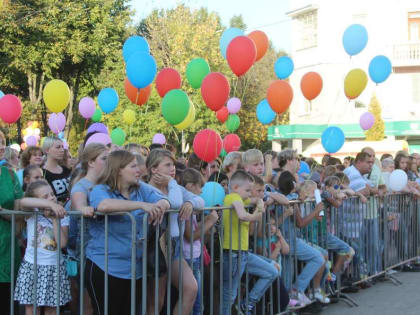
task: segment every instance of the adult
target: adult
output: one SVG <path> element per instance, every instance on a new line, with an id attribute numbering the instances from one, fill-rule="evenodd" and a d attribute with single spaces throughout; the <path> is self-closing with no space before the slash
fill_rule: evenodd
<path id="1" fill-rule="evenodd" d="M 4 156 L 6 145 L 6 139 L 3 133 L 3 132 L 0 131 L 0 166 L 4 164 L 6 161 L 4 160 Z"/>
<path id="2" fill-rule="evenodd" d="M 66 202 L 69 196 L 69 191 L 68 189 L 71 170 L 64 166 L 59 165 L 63 161 L 64 155 L 64 151 L 63 142 L 59 138 L 55 137 L 48 137 L 44 139 L 42 148 L 47 157 L 46 161 L 43 167 L 44 173 L 44 177 L 53 189 L 54 194 L 57 198 L 57 201 L 63 204 Z"/>
<path id="3" fill-rule="evenodd" d="M 235 171 L 240 167 L 242 159 L 242 153 L 235 151 L 228 153 L 224 159 L 221 167 L 223 172 L 225 173 L 228 178 L 230 178 Z"/>
<path id="4" fill-rule="evenodd" d="M 411 155 L 413 158 L 417 166 L 417 170 L 419 170 L 420 166 L 420 154 L 418 153 L 412 153 Z"/>
<path id="5" fill-rule="evenodd" d="M 18 151 L 13 148 L 9 146 L 8 145 L 5 149 L 4 156 L 6 163 L 9 167 L 15 171 L 18 169 L 19 165 L 19 155 Z"/>
<path id="6" fill-rule="evenodd" d="M 170 233 L 165 234 L 172 239 L 170 243 L 175 247 L 172 250 L 172 257 L 167 257 L 168 260 L 171 259 L 171 263 L 167 262 L 171 270 L 172 277 L 171 281 L 173 285 L 183 292 L 183 296 L 181 308 L 181 314 L 190 314 L 192 310 L 197 294 L 197 283 L 189 266 L 181 256 L 181 239 L 184 233 L 184 221 L 190 219 L 193 209 L 204 208 L 204 200 L 200 197 L 188 191 L 183 187 L 177 184 L 175 177 L 175 159 L 170 151 L 163 149 L 156 149 L 151 151 L 146 161 L 146 166 L 150 175 L 149 184 L 156 188 L 156 191 L 160 192 L 169 199 L 171 209 L 179 209 L 179 213 L 171 213 L 169 216 Z M 163 305 L 166 288 L 167 275 L 163 275 L 159 280 L 159 311 Z M 154 299 L 149 304 L 148 313 L 153 315 L 154 311 Z M 179 302 L 178 300 L 172 314 L 179 315 Z M 178 279 L 182 274 L 182 288 L 179 288 L 179 283 Z M 178 274 L 180 269 L 182 269 L 182 273 Z"/>
<path id="7" fill-rule="evenodd" d="M 300 163 L 296 150 L 290 149 L 291 148 L 287 148 L 283 150 L 278 154 L 279 166 L 282 171 L 288 171 L 293 175 L 295 176 L 296 180 L 296 182 L 299 182 L 298 171 L 300 167 Z"/>
<path id="8" fill-rule="evenodd" d="M 189 168 L 193 168 L 197 170 L 201 173 L 205 180 L 207 182 L 211 174 L 210 171 L 209 165 L 207 162 L 200 160 L 200 158 L 194 153 L 192 153 L 189 157 L 187 163 L 187 167 Z"/>
<path id="9" fill-rule="evenodd" d="M 385 182 L 383 178 L 379 160 L 376 159 L 374 149 L 370 147 L 364 147 L 361 152 L 366 152 L 369 156 L 369 158 L 373 160 L 373 163 L 371 171 L 367 174 L 364 175 L 365 177 L 368 181 L 371 187 L 371 194 L 378 194 L 383 195 L 386 190 Z"/>
<path id="10" fill-rule="evenodd" d="M 31 165 L 35 165 L 41 167 L 43 163 L 43 153 L 40 147 L 32 146 L 28 146 L 22 153 L 20 160 L 21 168 L 17 173 L 18 178 L 21 185 L 22 187 L 23 185 L 23 171 L 27 166 Z"/>
<path id="11" fill-rule="evenodd" d="M 135 219 L 138 243 L 148 231 L 143 230 L 144 213 L 148 213 L 153 224 L 159 223 L 165 211 L 169 209 L 169 202 L 153 188 L 146 184 L 139 183 L 140 173 L 135 156 L 127 151 L 117 150 L 110 153 L 104 167 L 104 171 L 97 180 L 98 184 L 94 187 L 89 195 L 89 201 L 91 206 L 100 212 L 105 213 L 131 212 Z M 114 215 L 108 217 L 108 286 L 109 290 L 108 301 L 109 314 L 130 314 L 131 280 L 131 255 L 132 233 L 132 223 L 128 215 Z M 104 306 L 105 298 L 104 294 L 105 258 L 105 220 L 93 219 L 89 221 L 88 229 L 91 237 L 88 243 L 86 251 L 86 269 L 87 288 L 92 301 L 95 314 L 104 314 Z M 136 253 L 136 307 L 141 308 L 141 299 L 142 293 L 141 278 L 146 275 L 142 275 L 143 257 L 143 246 L 137 246 Z"/>
<path id="12" fill-rule="evenodd" d="M 372 170 L 373 164 L 375 159 L 365 152 L 361 152 L 357 154 L 353 165 L 349 167 L 344 170 L 345 175 L 349 178 L 350 184 L 350 188 L 357 193 L 365 197 L 369 197 L 371 193 L 371 189 L 367 181 L 362 175 L 369 174 Z"/>

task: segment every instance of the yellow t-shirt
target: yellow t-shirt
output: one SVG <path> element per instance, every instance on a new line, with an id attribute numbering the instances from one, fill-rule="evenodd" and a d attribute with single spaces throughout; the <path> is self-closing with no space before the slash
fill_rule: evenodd
<path id="1" fill-rule="evenodd" d="M 232 235 L 232 250 L 239 250 L 239 245 L 238 243 L 239 239 L 238 224 L 240 224 L 240 239 L 241 250 L 248 251 L 249 229 L 249 221 L 241 221 L 238 223 L 239 219 L 235 209 L 229 209 L 223 211 L 224 236 L 223 249 L 230 249 L 230 235 Z M 238 201 L 244 204 L 244 207 L 250 203 L 250 200 L 243 201 L 239 194 L 235 193 L 231 193 L 225 197 L 224 202 L 224 206 L 228 207 L 232 206 L 233 202 Z M 230 233 L 230 215 L 232 212 L 232 233 Z"/>

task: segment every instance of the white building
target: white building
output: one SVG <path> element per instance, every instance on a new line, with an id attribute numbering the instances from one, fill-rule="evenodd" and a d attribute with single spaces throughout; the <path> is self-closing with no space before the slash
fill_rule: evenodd
<path id="1" fill-rule="evenodd" d="M 290 110 L 290 125 L 269 127 L 269 140 L 273 140 L 273 149 L 279 149 L 281 141 L 286 141 L 301 152 L 320 138 L 323 130 L 330 125 L 340 126 L 345 133 L 347 141 L 364 139 L 364 134 L 359 126 L 360 115 L 368 110 L 371 97 L 375 93 L 382 107 L 382 115 L 386 125 L 385 133 L 389 137 L 408 141 L 411 150 L 420 149 L 420 0 L 355 0 L 351 1 L 335 0 L 318 0 L 312 1 L 292 0 L 291 11 L 286 14 L 292 19 L 292 49 L 291 56 L 296 67 L 289 80 L 294 92 L 294 97 Z M 368 75 L 368 64 L 375 55 L 385 55 L 392 61 L 393 72 L 385 82 L 377 85 L 370 80 L 366 89 L 355 101 L 349 101 L 344 94 L 344 79 L 349 70 L 361 67 Z M 350 58 L 343 48 L 342 37 L 346 28 L 355 22 L 366 27 L 369 36 L 366 48 L 359 54 Z M 320 95 L 310 103 L 303 96 L 300 90 L 300 79 L 308 71 L 317 71 L 323 77 L 323 89 Z"/>

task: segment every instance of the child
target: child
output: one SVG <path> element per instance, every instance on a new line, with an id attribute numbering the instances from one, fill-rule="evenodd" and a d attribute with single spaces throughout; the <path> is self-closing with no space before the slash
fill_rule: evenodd
<path id="1" fill-rule="evenodd" d="M 183 248 L 184 257 L 186 261 L 192 268 L 194 276 L 197 282 L 198 291 L 193 308 L 193 315 L 200 314 L 202 310 L 201 303 L 201 259 L 201 242 L 200 237 L 203 229 L 203 234 L 206 234 L 214 225 L 217 221 L 219 217 L 216 211 L 214 209 L 204 220 L 204 227 L 202 227 L 203 223 L 198 224 L 195 213 L 194 215 L 193 213 L 191 222 L 187 222 L 185 226 Z M 182 184 L 187 190 L 198 196 L 201 194 L 201 190 L 204 183 L 204 178 L 196 169 L 188 168 L 183 171 Z M 192 238 L 193 240 L 192 246 L 190 243 Z M 204 248 L 203 251 L 207 249 Z"/>
<path id="2" fill-rule="evenodd" d="M 19 269 L 16 285 L 15 294 L 15 299 L 25 306 L 25 310 L 26 314 L 32 314 L 33 310 L 33 301 L 36 297 L 38 306 L 45 306 L 45 315 L 55 314 L 57 279 L 57 256 L 60 250 L 66 246 L 68 234 L 68 226 L 69 222 L 68 217 L 61 219 L 61 229 L 59 230 L 58 220 L 64 216 L 65 212 L 63 207 L 59 205 L 52 189 L 45 180 L 39 180 L 31 183 L 28 187 L 24 197 L 20 202 L 19 208 L 38 208 L 44 210 L 44 214 L 39 214 L 36 220 L 35 214 L 27 219 L 27 224 L 28 244 L 23 261 Z M 70 301 L 70 286 L 64 262 L 63 260 L 59 266 L 60 278 L 60 299 L 59 304 L 64 305 Z M 33 277 L 35 245 L 34 226 L 36 223 L 38 232 L 37 239 L 37 270 L 38 274 L 37 287 L 37 296 L 33 297 L 33 289 L 34 281 Z M 58 237 L 60 232 L 60 242 L 61 248 L 57 249 Z"/>
<path id="3" fill-rule="evenodd" d="M 278 271 L 275 266 L 258 256 L 248 251 L 249 231 L 249 223 L 261 220 L 264 209 L 262 200 L 258 201 L 257 209 L 252 214 L 247 211 L 244 206 L 249 205 L 254 182 L 253 177 L 244 171 L 238 170 L 232 176 L 229 184 L 231 193 L 225 197 L 224 206 L 234 208 L 224 210 L 223 217 L 224 232 L 223 245 L 224 250 L 223 255 L 223 314 L 230 314 L 231 306 L 235 300 L 239 284 L 246 267 L 250 275 L 256 275 L 258 279 L 249 294 L 249 304 L 241 303 L 242 311 L 246 314 L 251 314 L 254 307 L 274 280 L 278 277 Z"/>
<path id="4" fill-rule="evenodd" d="M 31 183 L 38 180 L 42 179 L 43 177 L 42 169 L 37 165 L 28 165 L 23 171 L 23 191 L 25 191 L 27 186 Z"/>

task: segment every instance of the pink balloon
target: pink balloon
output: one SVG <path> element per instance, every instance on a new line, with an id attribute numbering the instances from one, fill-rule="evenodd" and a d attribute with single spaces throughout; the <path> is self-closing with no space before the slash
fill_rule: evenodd
<path id="1" fill-rule="evenodd" d="M 50 114 L 49 120 L 48 121 L 48 125 L 52 132 L 53 132 L 56 134 L 57 134 L 63 130 L 65 126 L 66 122 L 66 120 L 64 114 L 60 112 L 60 113 L 57 114 L 55 113 Z"/>
<path id="2" fill-rule="evenodd" d="M 36 146 L 37 144 L 37 138 L 34 136 L 29 136 L 26 140 L 27 147 L 28 146 Z"/>
<path id="3" fill-rule="evenodd" d="M 69 143 L 68 145 L 67 141 L 63 141 L 63 148 L 66 150 L 70 149 L 69 148 Z"/>
<path id="4" fill-rule="evenodd" d="M 22 111 L 22 106 L 20 101 L 19 98 L 14 95 L 8 94 L 1 97 L 0 102 L 0 117 L 5 123 L 10 124 L 14 123 L 20 118 Z"/>
<path id="5" fill-rule="evenodd" d="M 153 136 L 152 143 L 162 144 L 162 145 L 166 143 L 166 139 L 164 135 L 160 133 L 158 133 Z"/>
<path id="6" fill-rule="evenodd" d="M 107 134 L 101 133 L 97 133 L 88 138 L 88 139 L 85 145 L 85 148 L 88 144 L 93 143 L 100 143 L 106 145 L 111 143 L 112 141 L 109 135 Z"/>
<path id="7" fill-rule="evenodd" d="M 90 119 L 93 115 L 95 111 L 96 107 L 95 101 L 92 98 L 88 97 L 84 97 L 80 100 L 79 105 L 79 111 L 82 116 L 86 119 Z"/>
<path id="8" fill-rule="evenodd" d="M 359 122 L 362 129 L 365 130 L 369 130 L 374 125 L 375 119 L 374 115 L 370 112 L 365 112 L 365 113 L 361 115 L 360 120 Z"/>
<path id="9" fill-rule="evenodd" d="M 230 98 L 227 103 L 227 108 L 230 114 L 235 114 L 240 110 L 241 106 L 241 102 L 239 98 L 233 97 L 234 98 Z"/>
<path id="10" fill-rule="evenodd" d="M 100 123 L 92 123 L 94 124 L 90 125 L 87 131 L 87 133 L 96 132 L 94 131 L 101 133 L 109 134 L 108 129 L 104 124 Z"/>

